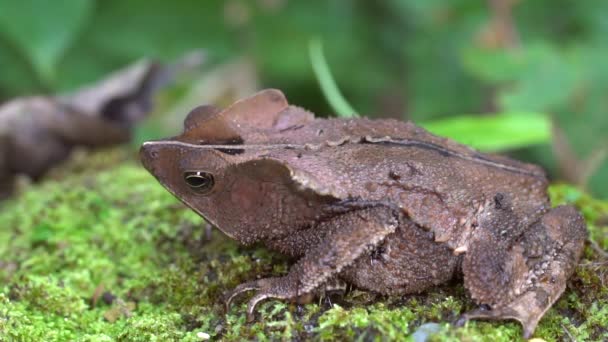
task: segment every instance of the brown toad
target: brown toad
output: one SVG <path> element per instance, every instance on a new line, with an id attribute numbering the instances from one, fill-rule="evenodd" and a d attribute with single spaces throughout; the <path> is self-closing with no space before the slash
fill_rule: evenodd
<path id="1" fill-rule="evenodd" d="M 255 280 L 240 285 L 228 295 L 228 305 L 235 296 L 247 291 L 256 292 L 248 306 L 248 317 L 252 318 L 256 304 L 267 298 L 294 299 L 314 293 L 330 281 L 340 279 L 361 288 L 387 294 L 415 293 L 445 282 L 459 273 L 463 274 L 465 287 L 481 308 L 463 315 L 463 319 L 515 319 L 522 323 L 526 338 L 532 334 L 539 320 L 563 292 L 583 249 L 586 227 L 580 214 L 571 206 L 551 207 L 546 193 L 547 179 L 539 167 L 502 157 L 484 154 L 445 138 L 435 136 L 412 124 L 393 120 L 347 119 L 321 119 L 300 108 L 289 105 L 280 91 L 266 90 L 238 102 L 223 111 L 207 106 L 195 108 L 186 119 L 184 133 L 174 138 L 144 143 L 140 152 L 143 165 L 175 196 L 229 236 L 244 244 L 262 243 L 270 248 L 298 259 L 285 276 Z"/>

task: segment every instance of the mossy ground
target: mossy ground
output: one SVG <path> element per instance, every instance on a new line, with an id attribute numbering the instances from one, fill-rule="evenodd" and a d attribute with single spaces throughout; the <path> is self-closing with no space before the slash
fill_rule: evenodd
<path id="1" fill-rule="evenodd" d="M 72 164 L 43 183 L 31 187 L 11 201 L 0 204 L 0 341 L 170 341 L 174 340 L 197 341 L 209 334 L 211 339 L 236 340 L 246 339 L 269 340 L 404 340 L 425 322 L 439 322 L 442 328 L 430 340 L 501 341 L 518 340 L 522 334 L 519 325 L 511 322 L 471 322 L 460 329 L 448 324 L 474 305 L 458 281 L 419 295 L 387 297 L 355 290 L 342 297 L 328 297 L 316 303 L 301 306 L 272 300 L 261 304 L 257 323 L 246 324 L 244 301 L 235 306 L 225 315 L 221 294 L 243 281 L 286 272 L 289 261 L 262 248 L 244 248 L 215 230 L 208 239 L 201 218 L 181 205 L 126 153 L 115 152 L 94 155 Z M 534 336 L 549 340 L 608 340 L 608 259 L 600 254 L 608 248 L 608 203 L 597 201 L 570 187 L 561 185 L 552 187 L 551 194 L 556 203 L 574 202 L 585 214 L 594 243 L 586 247 L 585 256 L 562 297 L 543 319 Z"/>

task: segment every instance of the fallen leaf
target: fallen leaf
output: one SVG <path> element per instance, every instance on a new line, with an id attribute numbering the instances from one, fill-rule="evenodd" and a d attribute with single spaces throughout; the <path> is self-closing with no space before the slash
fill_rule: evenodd
<path id="1" fill-rule="evenodd" d="M 97 147 L 113 145 L 128 142 L 131 137 L 133 127 L 149 113 L 153 106 L 152 99 L 154 94 L 173 77 L 175 73 L 202 64 L 204 55 L 191 53 L 172 65 L 164 65 L 148 60 L 142 60 L 112 74 L 100 81 L 82 88 L 72 93 L 58 96 L 35 96 L 15 99 L 0 106 L 0 199 L 9 195 L 15 188 L 14 183 L 17 175 L 25 175 L 34 180 L 39 179 L 48 169 L 67 158 L 75 146 Z"/>

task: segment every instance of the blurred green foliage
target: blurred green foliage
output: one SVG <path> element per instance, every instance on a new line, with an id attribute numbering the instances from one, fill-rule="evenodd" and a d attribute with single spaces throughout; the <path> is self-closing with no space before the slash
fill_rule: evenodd
<path id="1" fill-rule="evenodd" d="M 339 88 L 356 111 L 368 115 L 399 117 L 425 123 L 442 133 L 491 150 L 517 148 L 516 157 L 544 164 L 553 175 L 587 188 L 600 196 L 608 195 L 608 100 L 608 43 L 608 2 L 604 0 L 571 1 L 561 0 L 452 0 L 314 1 L 270 0 L 182 1 L 138 0 L 22 1 L 0 0 L 0 100 L 23 94 L 61 92 L 95 80 L 140 57 L 152 57 L 167 61 L 195 48 L 204 48 L 210 59 L 207 69 L 244 56 L 253 61 L 262 86 L 283 89 L 291 101 L 319 113 L 333 112 L 325 102 L 311 66 L 309 44 L 312 38 L 321 38 L 329 68 Z M 511 128 L 488 129 L 485 118 L 501 112 L 501 119 L 491 120 L 496 128 L 502 122 Z M 549 139 L 545 118 L 550 118 L 556 133 Z M 459 124 L 444 118 L 468 114 Z M 471 120 L 471 115 L 484 115 L 484 120 Z M 520 114 L 529 112 L 530 124 Z"/>
<path id="2" fill-rule="evenodd" d="M 513 112 L 505 114 L 499 114 L 485 117 L 473 116 L 459 116 L 451 118 L 420 123 L 423 127 L 436 134 L 444 136 L 449 136 L 460 142 L 467 144 L 475 148 L 486 151 L 498 151 L 507 146 L 511 148 L 523 147 L 530 144 L 546 142 L 550 139 L 549 132 L 550 132 L 549 123 L 544 116 L 533 113 L 522 113 Z"/>

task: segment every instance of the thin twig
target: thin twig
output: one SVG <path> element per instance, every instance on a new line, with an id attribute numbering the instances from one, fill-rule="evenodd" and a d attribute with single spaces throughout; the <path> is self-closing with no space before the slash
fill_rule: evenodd
<path id="1" fill-rule="evenodd" d="M 569 331 L 564 325 L 563 323 L 560 323 L 561 326 L 566 333 L 570 339 L 571 341 L 575 342 L 577 341 Z"/>
<path id="2" fill-rule="evenodd" d="M 605 258 L 603 259 L 608 259 L 608 252 L 607 252 L 601 248 L 597 242 L 590 239 L 587 239 L 588 242 L 593 250 L 601 256 L 599 257 Z"/>
<path id="3" fill-rule="evenodd" d="M 495 35 L 498 39 L 498 43 L 505 49 L 517 49 L 520 45 L 520 40 L 518 31 L 513 18 L 513 8 L 516 4 L 516 1 L 510 0 L 489 0 L 489 6 L 492 13 L 492 17 L 491 19 Z"/>
<path id="4" fill-rule="evenodd" d="M 584 263 L 582 263 L 577 266 L 584 267 L 600 267 L 606 265 L 608 265 L 608 259 L 607 261 L 599 262 L 589 262 L 582 264 Z"/>

